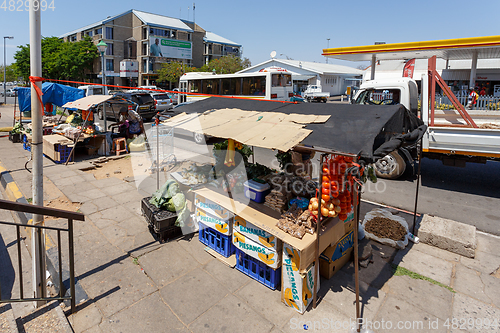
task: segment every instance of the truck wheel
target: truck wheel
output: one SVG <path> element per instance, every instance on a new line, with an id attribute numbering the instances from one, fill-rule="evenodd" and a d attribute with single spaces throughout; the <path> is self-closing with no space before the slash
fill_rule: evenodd
<path id="1" fill-rule="evenodd" d="M 375 163 L 375 169 L 377 177 L 387 179 L 396 179 L 400 177 L 405 171 L 406 167 L 406 163 L 403 157 L 401 157 L 397 151 L 394 151 L 389 154 Z"/>

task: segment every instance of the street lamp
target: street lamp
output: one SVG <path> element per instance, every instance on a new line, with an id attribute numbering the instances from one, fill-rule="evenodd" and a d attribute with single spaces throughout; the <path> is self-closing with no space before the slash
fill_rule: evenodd
<path id="1" fill-rule="evenodd" d="M 101 55 L 102 78 L 103 92 L 107 91 L 106 90 L 105 85 L 106 84 L 105 77 L 105 72 L 104 55 L 106 51 L 107 47 L 107 45 L 102 39 L 97 45 L 97 47 Z M 104 123 L 105 137 L 105 153 L 104 151 L 105 157 L 107 154 L 107 132 L 106 111 L 106 105 L 104 101 L 102 108 L 102 111 Z"/>
<path id="2" fill-rule="evenodd" d="M 6 105 L 6 47 L 5 40 L 8 39 L 12 39 L 15 37 L 11 36 L 4 36 L 3 38 L 4 44 L 3 42 L 4 52 L 4 78 L 3 82 L 4 86 L 4 105 Z"/>
<path id="3" fill-rule="evenodd" d="M 329 48 L 329 44 L 330 38 L 327 38 L 327 50 Z M 326 57 L 326 62 L 328 65 L 328 57 Z"/>

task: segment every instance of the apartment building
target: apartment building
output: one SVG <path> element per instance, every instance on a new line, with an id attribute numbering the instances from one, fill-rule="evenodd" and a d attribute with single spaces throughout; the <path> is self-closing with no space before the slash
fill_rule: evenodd
<path id="1" fill-rule="evenodd" d="M 111 85 L 134 86 L 155 84 L 158 77 L 158 71 L 164 63 L 178 61 L 188 66 L 200 67 L 212 59 L 218 57 L 231 54 L 241 57 L 241 45 L 213 33 L 207 32 L 196 23 L 176 18 L 135 10 L 130 10 L 121 14 L 107 18 L 59 36 L 65 41 L 71 42 L 81 40 L 86 36 L 91 37 L 96 45 L 101 39 L 108 45 L 104 57 L 106 83 Z M 87 75 L 90 82 L 100 83 L 102 79 L 101 58 L 97 58 L 94 64 L 92 72 Z"/>

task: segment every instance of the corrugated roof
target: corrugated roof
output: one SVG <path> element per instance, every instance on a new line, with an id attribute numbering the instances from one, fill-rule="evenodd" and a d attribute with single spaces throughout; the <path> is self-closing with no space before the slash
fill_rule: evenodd
<path id="1" fill-rule="evenodd" d="M 273 63 L 273 65 L 280 64 L 286 65 L 292 67 L 305 71 L 313 72 L 319 74 L 326 75 L 331 74 L 360 75 L 364 74 L 362 70 L 346 66 L 333 64 L 320 63 L 304 61 L 294 60 L 289 60 L 273 58 L 264 62 L 248 68 L 239 72 L 251 72 L 256 68 L 261 67 L 269 63 Z"/>
<path id="2" fill-rule="evenodd" d="M 191 28 L 179 19 L 160 15 L 156 14 L 149 13 L 136 10 L 133 10 L 133 13 L 144 23 L 148 25 L 160 27 L 171 28 L 184 31 L 193 32 Z"/>
<path id="3" fill-rule="evenodd" d="M 207 31 L 205 37 L 208 42 L 217 43 L 221 44 L 230 45 L 238 47 L 241 47 L 241 45 L 234 42 L 218 35 L 212 32 Z"/>
<path id="4" fill-rule="evenodd" d="M 190 32 L 194 32 L 191 28 L 179 19 L 145 12 L 136 10 L 130 10 L 114 16 L 103 19 L 94 23 L 69 32 L 59 36 L 59 38 L 63 38 L 74 34 L 83 31 L 97 27 L 107 23 L 129 13 L 133 13 L 145 24 L 159 27 L 172 28 Z"/>

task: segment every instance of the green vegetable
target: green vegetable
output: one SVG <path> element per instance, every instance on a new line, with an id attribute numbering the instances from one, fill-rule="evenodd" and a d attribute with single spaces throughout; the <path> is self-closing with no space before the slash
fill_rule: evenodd
<path id="1" fill-rule="evenodd" d="M 179 185 L 173 180 L 167 180 L 164 185 L 152 195 L 152 197 L 149 202 L 159 209 L 163 208 L 172 197 L 176 194 L 180 192 L 179 187 Z"/>
<path id="2" fill-rule="evenodd" d="M 13 134 L 20 134 L 23 129 L 24 129 L 21 123 L 19 122 L 17 122 L 13 128 L 11 132 Z"/>
<path id="3" fill-rule="evenodd" d="M 187 206 L 186 204 L 180 213 L 179 213 L 175 223 L 175 226 L 183 227 L 186 221 L 186 220 L 190 218 L 189 209 L 188 211 Z"/>
<path id="4" fill-rule="evenodd" d="M 166 209 L 173 212 L 178 212 L 182 210 L 185 206 L 186 201 L 183 193 L 177 193 L 168 201 L 166 205 Z"/>

